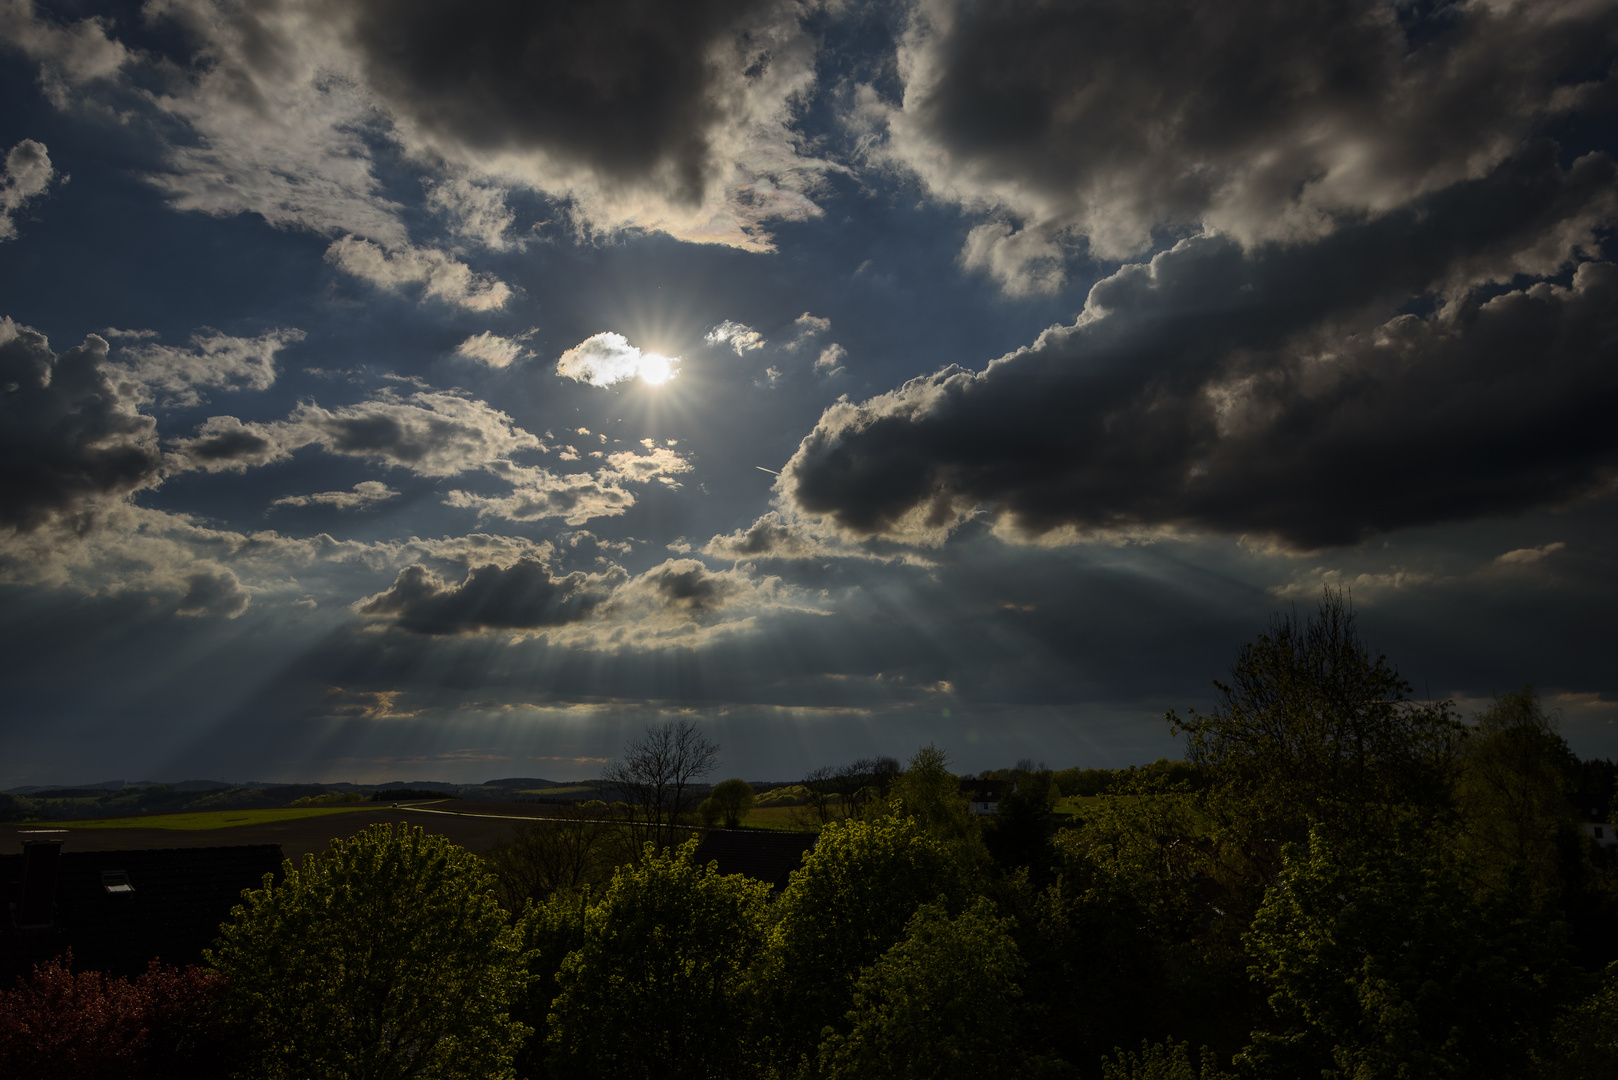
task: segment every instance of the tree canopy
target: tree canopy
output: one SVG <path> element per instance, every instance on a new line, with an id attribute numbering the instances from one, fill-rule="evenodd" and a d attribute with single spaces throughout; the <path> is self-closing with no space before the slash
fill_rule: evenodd
<path id="1" fill-rule="evenodd" d="M 1383 656 L 1373 656 L 1358 633 L 1354 611 L 1339 591 L 1323 593 L 1315 614 L 1302 620 L 1293 612 L 1276 616 L 1267 631 L 1242 648 L 1227 683 L 1215 682 L 1219 703 L 1211 714 L 1167 715 L 1172 729 L 1186 738 L 1187 758 L 1204 773 L 1211 786 L 1205 805 L 1232 841 L 1246 846 L 1269 877 L 1274 875 L 1282 842 L 1307 842 L 1312 825 L 1385 835 L 1408 810 L 1436 811 L 1448 806 L 1463 731 L 1448 702 L 1413 701 L 1413 688 Z"/>
<path id="2" fill-rule="evenodd" d="M 584 913 L 580 946 L 564 958 L 557 975 L 558 992 L 549 1015 L 550 1067 L 554 1074 L 620 1080 L 656 1077 L 683 1080 L 721 1075 L 737 1062 L 746 1018 L 739 1006 L 747 973 L 762 949 L 768 885 L 738 875 L 720 876 L 712 864 L 702 868 L 693 864 L 695 838 L 675 849 L 647 850 L 638 866 L 621 868 L 601 898 Z"/>
<path id="3" fill-rule="evenodd" d="M 300 869 L 288 862 L 279 885 L 269 877 L 235 909 L 208 961 L 228 978 L 227 1013 L 251 1028 L 261 1049 L 255 1072 L 268 1080 L 494 1080 L 513 1076 L 512 1057 L 528 1030 L 508 1013 L 526 979 L 519 931 L 509 924 L 494 897 L 492 877 L 475 855 L 417 827 L 376 825 L 346 840 L 335 840 L 323 856 L 308 855 Z"/>

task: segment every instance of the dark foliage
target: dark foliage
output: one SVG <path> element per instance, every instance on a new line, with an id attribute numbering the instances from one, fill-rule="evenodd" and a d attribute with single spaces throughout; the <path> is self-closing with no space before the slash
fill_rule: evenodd
<path id="1" fill-rule="evenodd" d="M 251 1049 L 244 1030 L 224 1019 L 221 1002 L 227 980 L 217 972 L 192 966 L 181 969 L 154 963 L 133 981 L 94 971 L 73 972 L 71 952 L 38 968 L 14 988 L 0 993 L 0 1076 L 60 1080 L 145 1080 L 149 1078 L 224 1076 L 251 1060 Z"/>

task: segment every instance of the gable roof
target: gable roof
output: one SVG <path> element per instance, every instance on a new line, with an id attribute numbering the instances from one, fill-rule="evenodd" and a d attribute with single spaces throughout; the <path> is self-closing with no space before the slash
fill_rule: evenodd
<path id="1" fill-rule="evenodd" d="M 959 783 L 960 794 L 967 797 L 973 802 L 1000 802 L 1008 785 L 1003 780 L 962 779 Z"/>
<path id="2" fill-rule="evenodd" d="M 75 968 L 131 976 L 141 973 L 154 957 L 175 966 L 199 962 L 245 889 L 260 887 L 265 873 L 279 874 L 283 858 L 279 844 L 223 847 L 101 852 L 62 851 L 58 856 L 51 924 L 40 928 L 17 928 L 14 908 L 21 898 L 23 855 L 0 855 L 0 986 L 10 987 L 18 976 L 71 947 Z"/>
<path id="3" fill-rule="evenodd" d="M 817 834 L 769 830 L 709 829 L 704 835 L 697 849 L 694 861 L 700 866 L 712 861 L 717 863 L 720 874 L 741 874 L 770 884 L 775 894 L 785 889 L 791 872 L 801 866 L 804 855 L 814 847 L 818 840 Z"/>

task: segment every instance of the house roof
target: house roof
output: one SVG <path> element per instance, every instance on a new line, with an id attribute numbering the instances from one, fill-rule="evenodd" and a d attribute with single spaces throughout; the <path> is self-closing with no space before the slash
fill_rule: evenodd
<path id="1" fill-rule="evenodd" d="M 1000 802 L 1008 785 L 1002 780 L 963 780 L 959 782 L 959 793 L 974 802 Z"/>
<path id="2" fill-rule="evenodd" d="M 806 853 L 813 849 L 818 839 L 815 834 L 767 830 L 727 829 L 711 829 L 706 832 L 697 849 L 695 861 L 699 866 L 715 861 L 721 874 L 743 874 L 753 879 L 768 882 L 777 894 L 786 887 L 791 872 L 800 866 Z"/>
<path id="3" fill-rule="evenodd" d="M 0 986 L 12 986 L 14 979 L 71 947 L 75 968 L 128 976 L 143 972 L 153 957 L 175 966 L 199 962 L 245 889 L 260 887 L 265 873 L 278 874 L 283 861 L 279 844 L 203 848 L 94 852 L 63 851 L 59 853 L 51 925 L 41 928 L 17 928 L 14 908 L 21 898 L 23 855 L 0 855 L 0 895 L 5 901 L 0 918 Z"/>

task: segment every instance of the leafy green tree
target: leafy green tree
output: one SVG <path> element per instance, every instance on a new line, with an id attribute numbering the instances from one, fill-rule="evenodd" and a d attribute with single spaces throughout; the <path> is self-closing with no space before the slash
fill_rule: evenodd
<path id="1" fill-rule="evenodd" d="M 1115 1059 L 1104 1061 L 1102 1065 L 1102 1080 L 1236 1080 L 1233 1076 L 1218 1069 L 1211 1053 L 1204 1047 L 1199 1061 L 1193 1061 L 1189 1043 L 1176 1043 L 1171 1039 L 1162 1043 L 1143 1042 L 1140 1054 L 1118 1050 Z"/>
<path id="2" fill-rule="evenodd" d="M 726 828 L 737 828 L 756 803 L 756 797 L 752 787 L 739 777 L 725 780 L 714 786 L 710 794 L 710 798 Z"/>
<path id="3" fill-rule="evenodd" d="M 1057 1052 L 1076 1064 L 1092 1062 L 1116 1046 L 1170 1035 L 1212 1043 L 1227 1055 L 1238 1050 L 1256 1004 L 1241 938 L 1251 914 L 1233 903 L 1209 846 L 1195 794 L 1160 771 L 1142 769 L 1120 774 L 1114 793 L 1087 807 L 1078 826 L 1057 833 L 1054 844 L 1062 857 L 1061 876 L 1036 905 L 1038 941 L 1023 943 L 1031 962 L 1029 992 L 1069 1019 L 1055 1032 Z"/>
<path id="4" fill-rule="evenodd" d="M 958 907 L 966 892 L 962 868 L 942 842 L 928 835 L 915 819 L 889 817 L 869 821 L 851 820 L 830 823 L 771 910 L 775 920 L 757 977 L 760 1026 L 756 1033 L 762 1048 L 778 1069 L 791 1070 L 814 1055 L 824 1027 L 839 1022 L 850 1008 L 856 978 L 900 937 L 919 906 L 945 896 L 949 906 Z"/>
<path id="5" fill-rule="evenodd" d="M 1541 895 L 1561 895 L 1577 867 L 1567 865 L 1578 849 L 1577 813 L 1570 800 L 1578 760 L 1558 732 L 1556 717 L 1545 713 L 1531 687 L 1518 692 L 1495 696 L 1493 707 L 1477 716 L 1466 746 L 1457 792 L 1462 825 L 1462 845 L 1467 861 L 1482 882 L 1498 888 L 1513 874 L 1523 874 Z"/>
<path id="6" fill-rule="evenodd" d="M 555 892 L 540 903 L 528 902 L 517 922 L 528 972 L 526 984 L 513 1005 L 512 1016 L 534 1032 L 520 1048 L 515 1060 L 517 1074 L 530 1080 L 545 1080 L 565 1075 L 552 1069 L 552 1058 L 549 1052 L 550 1015 L 553 1003 L 561 991 L 559 973 L 568 955 L 583 946 L 585 941 L 585 921 L 592 897 L 590 886 Z"/>
<path id="7" fill-rule="evenodd" d="M 607 1080 L 708 1078 L 732 1071 L 738 1060 L 746 1017 L 739 1005 L 746 973 L 763 947 L 768 885 L 739 875 L 719 876 L 713 863 L 702 869 L 691 862 L 698 842 L 694 839 L 678 848 L 658 853 L 649 846 L 639 866 L 621 868 L 604 894 L 584 915 L 582 944 L 564 958 L 557 976 L 559 991 L 550 1009 L 548 1038 L 551 1074 Z"/>
<path id="8" fill-rule="evenodd" d="M 948 770 L 949 759 L 946 753 L 929 744 L 919 750 L 892 784 L 888 802 L 888 812 L 915 820 L 931 835 L 947 841 L 963 841 L 976 836 L 967 801 L 961 796 L 959 779 Z"/>
<path id="9" fill-rule="evenodd" d="M 1538 1074 L 1545 1080 L 1618 1080 L 1618 961 L 1607 967 L 1595 991 L 1567 1011 L 1558 1021 L 1552 1042 Z"/>
<path id="10" fill-rule="evenodd" d="M 1275 616 L 1268 632 L 1242 648 L 1228 684 L 1215 682 L 1219 705 L 1210 715 L 1167 713 L 1173 731 L 1186 735 L 1188 757 L 1211 785 L 1203 804 L 1228 847 L 1248 858 L 1262 881 L 1274 880 L 1282 843 L 1307 843 L 1312 824 L 1363 837 L 1387 835 L 1410 810 L 1434 812 L 1447 809 L 1462 732 L 1447 702 L 1425 703 L 1412 700 L 1413 688 L 1383 656 L 1373 657 L 1359 636 L 1353 612 L 1339 592 L 1325 591 L 1315 615 L 1303 621 L 1293 614 Z"/>
<path id="11" fill-rule="evenodd" d="M 1284 1078 L 1329 1075 L 1374 1080 L 1426 1077 L 1512 1078 L 1525 1076 L 1570 982 L 1561 926 L 1532 916 L 1524 897 L 1505 894 L 1478 896 L 1440 838 L 1418 829 L 1402 829 L 1393 844 L 1374 847 L 1332 841 L 1318 829 L 1308 850 L 1289 845 L 1284 871 L 1255 918 L 1249 940 L 1254 974 L 1271 990 L 1272 1026 L 1258 1032 L 1243 1058 L 1261 1076 Z"/>
<path id="12" fill-rule="evenodd" d="M 962 1080 L 1005 1072 L 1021 1074 L 1019 985 L 1023 962 L 1009 931 L 1009 920 L 998 917 L 990 900 L 981 897 L 954 920 L 940 904 L 923 905 L 909 921 L 902 939 L 862 972 L 854 986 L 853 1007 L 845 1019 L 846 1033 L 830 1033 L 819 1049 L 820 1074 L 828 1080 Z"/>
<path id="13" fill-rule="evenodd" d="M 228 978 L 227 1017 L 250 1026 L 262 1048 L 254 1073 L 278 1080 L 369 1080 L 512 1077 L 512 1057 L 528 1030 L 507 1015 L 526 979 L 519 931 L 510 927 L 493 894 L 493 879 L 477 856 L 419 828 L 376 826 L 346 840 L 334 840 L 327 854 L 306 856 L 301 870 L 287 862 L 280 885 L 267 874 L 263 887 L 246 894 L 207 960 Z"/>

